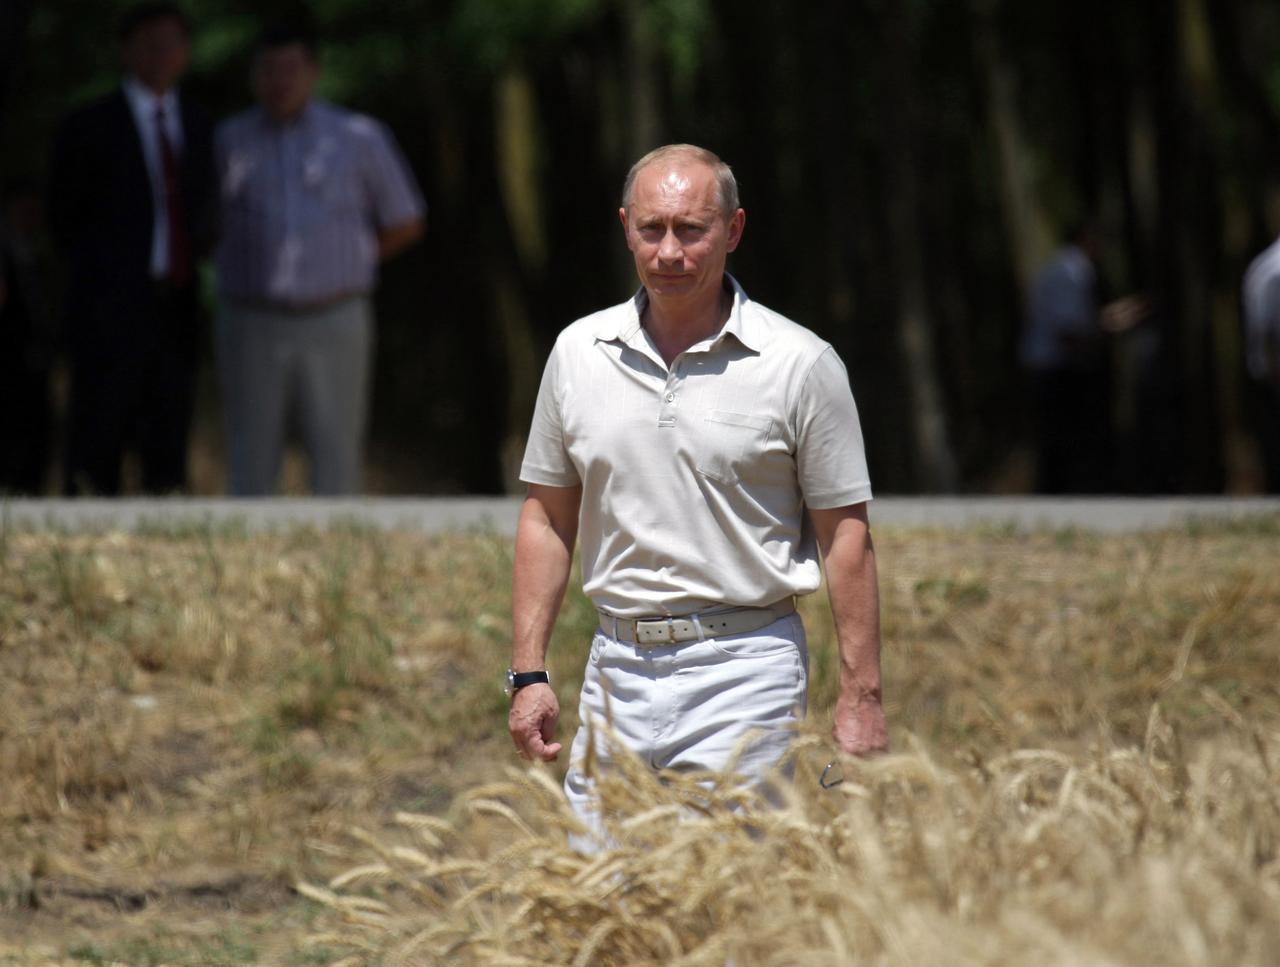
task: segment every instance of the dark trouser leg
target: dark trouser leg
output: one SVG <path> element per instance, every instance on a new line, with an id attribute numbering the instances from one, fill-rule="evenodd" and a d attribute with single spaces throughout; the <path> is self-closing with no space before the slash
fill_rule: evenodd
<path id="1" fill-rule="evenodd" d="M 90 495 L 116 496 L 120 490 L 121 460 L 126 443 L 131 415 L 135 410 L 136 384 L 126 353 L 98 347 L 101 351 L 76 353 L 71 360 L 71 385 L 66 466 L 64 489 L 69 496 Z"/>
<path id="2" fill-rule="evenodd" d="M 1037 464 L 1036 469 L 1036 492 L 1043 494 L 1061 494 L 1069 491 L 1071 451 L 1070 440 L 1071 425 L 1069 399 L 1069 392 L 1060 373 L 1047 371 L 1035 375 L 1032 389 L 1035 424 Z"/>
<path id="3" fill-rule="evenodd" d="M 1111 420 L 1108 384 L 1104 374 L 1063 371 L 1043 371 L 1036 375 L 1033 389 L 1037 440 L 1037 491 L 1046 494 L 1095 493 L 1106 491 L 1112 483 Z"/>
<path id="4" fill-rule="evenodd" d="M 142 470 L 142 488 L 149 493 L 166 493 L 185 490 L 187 481 L 188 434 L 192 415 L 198 340 L 198 307 L 194 290 L 158 294 L 154 304 L 148 343 L 144 348 L 140 374 L 140 405 L 137 422 L 137 448 Z"/>
<path id="5" fill-rule="evenodd" d="M 44 487 L 51 429 L 48 373 L 45 369 L 26 367 L 20 360 L 0 360 L 0 423 L 0 493 L 40 494 Z"/>
<path id="6" fill-rule="evenodd" d="M 1264 381 L 1254 381 L 1251 386 L 1252 407 L 1255 427 L 1263 469 L 1265 493 L 1273 494 L 1280 493 L 1280 385 Z"/>

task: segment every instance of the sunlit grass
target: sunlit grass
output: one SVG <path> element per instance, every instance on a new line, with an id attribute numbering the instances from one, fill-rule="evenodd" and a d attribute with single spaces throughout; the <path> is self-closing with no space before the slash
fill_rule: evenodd
<path id="1" fill-rule="evenodd" d="M 887 704 L 896 754 L 857 768 L 836 792 L 820 793 L 813 778 L 831 753 L 822 736 L 835 687 L 831 620 L 819 595 L 803 602 L 813 659 L 811 727 L 798 752 L 799 789 L 789 810 L 760 812 L 731 790 L 708 797 L 701 786 L 655 785 L 637 771 L 614 777 L 617 849 L 594 867 L 566 849 L 557 773 L 514 772 L 500 683 L 508 659 L 510 540 L 484 533 L 429 537 L 352 526 L 251 535 L 244 528 L 154 528 L 138 535 L 2 532 L 0 571 L 0 954 L 23 962 L 218 963 L 440 962 L 669 963 L 1002 963 L 1006 962 L 1259 963 L 1280 944 L 1280 872 L 1275 771 L 1280 760 L 1280 584 L 1273 526 L 1230 526 L 1120 537 L 1064 532 L 879 532 Z M 569 736 L 594 611 L 574 594 L 557 629 L 551 662 Z"/>

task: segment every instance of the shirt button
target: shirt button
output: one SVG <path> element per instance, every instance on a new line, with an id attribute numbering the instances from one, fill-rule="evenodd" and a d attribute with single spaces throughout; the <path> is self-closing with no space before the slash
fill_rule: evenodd
<path id="1" fill-rule="evenodd" d="M 668 403 L 673 402 L 675 398 L 675 394 L 671 392 L 667 393 L 665 398 Z"/>

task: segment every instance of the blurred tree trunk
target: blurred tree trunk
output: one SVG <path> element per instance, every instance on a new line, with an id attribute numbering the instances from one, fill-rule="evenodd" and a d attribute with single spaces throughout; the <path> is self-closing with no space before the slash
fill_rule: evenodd
<path id="1" fill-rule="evenodd" d="M 1269 211 L 1280 193 L 1280 171 L 1275 162 L 1280 156 L 1280 116 L 1269 98 L 1264 80 L 1251 72 L 1245 47 L 1249 34 L 1249 22 L 1242 17 L 1239 3 L 1222 0 L 1206 6 L 1221 87 L 1221 95 L 1230 100 L 1224 107 L 1239 126 L 1231 154 L 1238 182 L 1235 201 L 1243 206 L 1242 216 L 1248 220 L 1248 237 L 1243 239 L 1232 236 L 1228 241 L 1239 244 L 1228 254 L 1244 261 L 1271 242 L 1280 230 L 1280 217 Z"/>
<path id="2" fill-rule="evenodd" d="M 660 55 L 648 3 L 644 0 L 620 0 L 626 37 L 626 55 L 629 77 L 628 89 L 630 97 L 629 153 L 633 162 L 662 143 L 666 126 L 663 116 L 661 94 L 658 81 Z"/>
<path id="3" fill-rule="evenodd" d="M 521 264 L 532 276 L 540 275 L 545 267 L 547 255 L 546 223 L 542 194 L 540 155 L 542 150 L 536 93 L 528 73 L 521 67 L 514 65 L 507 68 L 497 80 L 495 87 L 495 138 L 497 171 L 504 207 Z"/>
<path id="4" fill-rule="evenodd" d="M 26 29 L 32 5 L 31 0 L 0 0 L 0 131 L 8 114 L 7 110 L 19 64 L 26 34 Z M 0 174 L 10 174 L 1 170 Z"/>
<path id="5" fill-rule="evenodd" d="M 943 411 L 944 399 L 938 374 L 933 324 L 926 295 L 926 281 L 921 251 L 918 176 L 914 145 L 913 89 L 917 60 L 913 55 L 911 9 L 895 0 L 886 0 L 877 6 L 876 16 L 882 41 L 878 67 L 880 95 L 884 106 L 883 173 L 886 190 L 889 259 L 894 269 L 897 293 L 897 320 L 907 378 L 917 486 L 925 492 L 949 492 L 956 488 L 957 472 Z"/>
<path id="6" fill-rule="evenodd" d="M 1215 358 L 1212 330 L 1213 309 L 1211 283 L 1217 261 L 1218 227 L 1217 173 L 1212 162 L 1212 132 L 1207 125 L 1208 96 L 1212 78 L 1202 6 L 1198 0 L 1181 0 L 1171 5 L 1152 0 L 1148 8 L 1157 24 L 1151 35 L 1156 68 L 1154 74 L 1161 175 L 1161 237 L 1165 243 L 1166 287 L 1176 325 L 1185 413 L 1184 431 L 1190 456 L 1187 485 L 1194 491 L 1221 490 L 1221 439 L 1217 395 L 1214 388 Z"/>
<path id="7" fill-rule="evenodd" d="M 1185 62 L 1197 115 L 1202 118 L 1206 137 L 1213 137 L 1215 168 L 1212 179 L 1216 218 L 1201 241 L 1200 254 L 1205 263 L 1199 273 L 1205 281 L 1210 365 L 1208 374 L 1217 419 L 1207 432 L 1215 430 L 1225 487 L 1229 491 L 1239 490 L 1250 476 L 1248 432 L 1242 404 L 1246 393 L 1243 369 L 1244 350 L 1238 299 L 1240 274 L 1249 257 L 1249 208 L 1264 209 L 1263 198 L 1247 198 L 1248 190 L 1235 177 L 1241 163 L 1223 129 L 1214 121 L 1228 111 L 1247 129 L 1252 113 L 1231 104 L 1227 92 L 1232 88 L 1249 96 L 1249 84 L 1238 63 L 1228 68 L 1220 56 L 1224 33 L 1220 23 L 1231 3 L 1220 0 L 1181 0 L 1181 25 Z M 1274 150 L 1274 130 L 1264 104 L 1261 139 Z"/>
<path id="8" fill-rule="evenodd" d="M 499 339 L 505 359 L 507 401 L 505 427 L 499 452 L 505 488 L 509 493 L 519 489 L 518 474 L 528 427 L 540 381 L 539 356 L 527 294 L 540 281 L 545 271 L 548 249 L 540 167 L 541 145 L 535 92 L 529 75 L 521 66 L 512 64 L 497 79 L 494 91 L 495 146 L 498 182 L 519 270 L 506 260 L 495 260 L 491 292 Z"/>
<path id="9" fill-rule="evenodd" d="M 994 21 L 996 0 L 975 0 L 973 11 L 975 53 L 986 88 L 988 122 L 995 145 L 1004 222 L 1010 245 L 1010 252 L 1024 298 L 1037 269 L 1051 253 L 1055 240 L 1048 219 L 1040 204 L 1034 179 L 1034 162 L 1024 136 L 1015 98 L 1016 80 L 1014 69 L 1004 56 Z"/>

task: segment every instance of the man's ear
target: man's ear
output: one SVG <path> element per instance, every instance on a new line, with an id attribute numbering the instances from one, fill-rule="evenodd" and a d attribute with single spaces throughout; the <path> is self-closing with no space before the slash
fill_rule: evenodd
<path id="1" fill-rule="evenodd" d="M 624 238 L 626 241 L 628 248 L 630 248 L 630 240 L 628 219 L 628 215 L 626 207 L 621 207 L 618 211 L 618 216 L 624 232 Z"/>
<path id="2" fill-rule="evenodd" d="M 740 243 L 745 224 L 745 212 L 743 208 L 738 208 L 729 221 L 727 236 L 726 252 L 734 252 Z"/>

